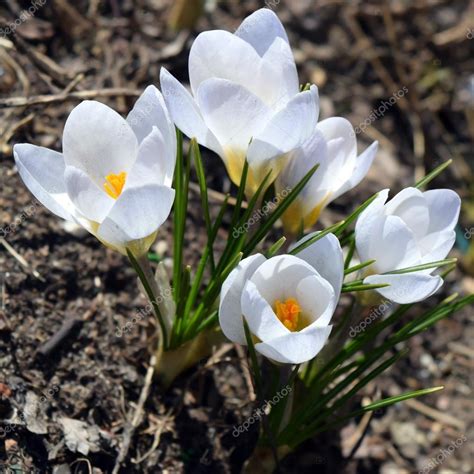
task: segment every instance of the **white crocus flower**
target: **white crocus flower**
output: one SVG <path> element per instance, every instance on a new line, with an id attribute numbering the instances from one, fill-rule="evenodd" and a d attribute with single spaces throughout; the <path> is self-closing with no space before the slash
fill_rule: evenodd
<path id="1" fill-rule="evenodd" d="M 17 144 L 14 148 L 14 156 L 20 175 L 28 188 L 39 201 L 53 213 L 64 219 L 81 225 L 106 245 L 125 254 L 128 247 L 137 256 L 143 255 L 149 248 L 156 236 L 157 231 L 169 215 L 175 194 L 171 187 L 176 155 L 176 139 L 174 126 L 170 119 L 161 94 L 155 86 L 149 86 L 138 100 L 126 120 L 108 106 L 96 101 L 84 101 L 73 109 L 66 122 L 63 135 L 63 153 L 30 144 Z"/>
<path id="2" fill-rule="evenodd" d="M 264 7 L 246 18 L 234 34 L 221 30 L 208 31 L 198 35 L 191 48 L 189 59 L 189 77 L 192 95 L 165 69 L 161 70 L 160 80 L 166 103 L 176 124 L 187 136 L 196 138 L 198 142 L 217 153 L 223 159 L 232 182 L 239 185 L 243 167 L 246 157 L 250 166 L 247 182 L 247 195 L 254 193 L 264 176 L 272 169 L 272 174 L 269 183 L 276 177 L 284 161 L 283 155 L 303 143 L 311 135 L 317 122 L 319 111 L 318 89 L 314 85 L 307 91 L 299 92 L 299 82 L 294 60 L 285 31 L 276 14 Z"/>
<path id="3" fill-rule="evenodd" d="M 358 185 L 368 172 L 377 151 L 378 143 L 374 142 L 362 153 L 357 157 L 357 146 L 355 132 L 349 121 L 340 117 L 332 117 L 319 122 L 312 136 L 300 147 L 291 152 L 286 165 L 278 177 L 275 183 L 277 193 L 285 189 L 294 188 L 300 181 L 315 165 L 320 165 L 306 185 L 282 217 L 282 221 L 286 232 L 296 234 L 301 228 L 308 229 L 316 223 L 322 210 L 331 202 L 346 192 Z"/>
<path id="4" fill-rule="evenodd" d="M 277 256 L 267 259 L 261 253 L 251 256 L 241 261 L 237 268 L 230 273 L 222 287 L 219 311 L 219 319 L 222 330 L 229 339 L 240 344 L 247 344 L 243 324 L 244 317 L 255 340 L 255 349 L 268 358 L 281 363 L 299 364 L 314 358 L 322 348 L 327 340 L 332 328 L 330 321 L 339 299 L 343 278 L 344 267 L 342 251 L 338 239 L 331 233 L 301 251 L 297 256 L 287 255 Z M 311 233 L 296 245 L 312 237 Z"/>
<path id="5" fill-rule="evenodd" d="M 423 192 L 411 187 L 403 190 L 386 203 L 389 190 L 382 190 L 378 196 L 360 216 L 357 222 L 355 231 L 356 245 L 361 261 L 377 260 L 367 271 L 368 275 L 363 282 L 367 284 L 389 284 L 390 286 L 375 290 L 386 298 L 400 304 L 419 302 L 437 291 L 443 283 L 442 277 L 433 275 L 434 268 L 421 271 L 405 273 L 386 273 L 402 269 L 438 261 L 445 258 L 455 243 L 455 227 L 459 216 L 461 200 L 453 190 L 440 189 Z"/>

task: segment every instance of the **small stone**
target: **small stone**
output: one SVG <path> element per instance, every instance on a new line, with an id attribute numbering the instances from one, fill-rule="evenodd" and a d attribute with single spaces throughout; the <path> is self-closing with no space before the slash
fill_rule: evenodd
<path id="1" fill-rule="evenodd" d="M 418 430 L 415 424 L 410 422 L 395 422 L 390 425 L 390 431 L 395 444 L 398 446 L 402 454 L 406 457 L 412 459 L 416 458 L 419 453 L 419 447 L 428 445 L 426 437 L 422 432 Z"/>
<path id="2" fill-rule="evenodd" d="M 3 397 L 9 398 L 12 394 L 12 392 L 8 385 L 4 384 L 5 383 L 0 383 L 0 395 L 3 399 Z"/>
<path id="3" fill-rule="evenodd" d="M 74 223 L 69 221 L 62 221 L 61 224 L 62 227 L 66 232 L 71 234 L 77 237 L 83 237 L 87 235 L 88 233 L 85 229 L 77 224 Z"/>
<path id="4" fill-rule="evenodd" d="M 16 450 L 17 446 L 17 441 L 13 439 L 6 439 L 5 442 L 5 450 L 7 451 L 11 451 Z"/>
<path id="5" fill-rule="evenodd" d="M 158 255 L 162 256 L 163 255 L 167 252 L 168 248 L 168 243 L 164 240 L 160 240 L 155 244 L 154 249 Z"/>
<path id="6" fill-rule="evenodd" d="M 320 88 L 321 88 L 326 84 L 327 80 L 327 74 L 325 70 L 320 67 L 316 66 L 312 72 L 311 71 L 310 82 L 316 85 Z"/>
<path id="7" fill-rule="evenodd" d="M 70 474 L 71 471 L 70 470 L 69 466 L 66 464 L 62 464 L 58 466 L 55 466 L 53 470 L 53 474 Z"/>

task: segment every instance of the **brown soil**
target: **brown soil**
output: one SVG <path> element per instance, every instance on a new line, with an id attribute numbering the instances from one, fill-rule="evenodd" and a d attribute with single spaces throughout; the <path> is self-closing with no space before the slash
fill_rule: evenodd
<path id="1" fill-rule="evenodd" d="M 137 287 L 135 275 L 124 258 L 102 247 L 92 236 L 72 232 L 33 199 L 20 180 L 11 155 L 12 144 L 25 141 L 58 149 L 65 118 L 77 101 L 66 99 L 24 107 L 9 107 L 4 98 L 59 94 L 69 86 L 72 91 L 112 88 L 142 89 L 151 82 L 158 85 L 159 69 L 163 65 L 185 82 L 189 48 L 197 32 L 211 28 L 235 29 L 244 17 L 263 4 L 254 0 L 217 2 L 200 18 L 193 32 L 174 33 L 167 25 L 170 2 L 149 0 L 76 1 L 50 0 L 12 34 L 0 38 L 0 220 L 7 247 L 0 244 L 0 473 L 112 473 L 120 449 L 127 421 L 140 395 L 148 363 L 147 321 L 141 321 L 120 338 L 116 333 L 146 302 Z M 339 199 L 323 217 L 322 225 L 333 223 L 373 192 L 388 186 L 397 191 L 450 157 L 455 163 L 436 182 L 436 186 L 457 189 L 466 204 L 460 223 L 460 239 L 454 254 L 461 258 L 461 266 L 450 277 L 441 294 L 426 303 L 427 307 L 451 292 L 473 293 L 472 269 L 463 254 L 469 241 L 461 236 L 473 226 L 472 159 L 473 117 L 473 41 L 469 38 L 468 1 L 395 2 L 389 2 L 283 1 L 268 2 L 285 24 L 297 59 L 301 82 L 316 82 L 320 89 L 323 116 L 342 115 L 359 125 L 385 100 L 405 86 L 409 92 L 358 136 L 362 148 L 376 138 L 381 142 L 377 160 L 367 179 L 352 193 Z M 347 425 L 340 433 L 325 434 L 302 445 L 282 463 L 283 473 L 396 473 L 417 472 L 462 435 L 467 438 L 451 455 L 443 457 L 442 472 L 472 473 L 473 406 L 472 391 L 473 348 L 472 307 L 466 309 L 409 342 L 409 356 L 367 389 L 368 394 L 377 389 L 386 396 L 407 390 L 444 384 L 445 391 L 420 400 L 420 404 L 404 404 L 376 414 L 359 447 L 353 445 L 360 419 Z M 133 438 L 121 473 L 238 473 L 256 445 L 258 424 L 235 439 L 231 431 L 251 414 L 245 366 L 232 344 L 225 353 L 182 375 L 167 392 L 154 380 L 145 408 L 145 415 Z M 204 230 L 198 195 L 192 191 L 186 236 L 185 260 L 195 267 L 203 246 Z M 231 188 L 220 159 L 203 149 L 209 186 L 222 193 Z M 0 26 L 13 22 L 31 5 L 29 1 L 7 0 L 0 7 Z M 171 223 L 163 227 L 154 248 L 165 259 L 172 257 Z M 132 94 L 100 99 L 125 114 L 135 99 Z M 83 421 L 83 444 L 75 445 L 64 419 Z M 2 422 L 17 417 L 17 424 Z"/>

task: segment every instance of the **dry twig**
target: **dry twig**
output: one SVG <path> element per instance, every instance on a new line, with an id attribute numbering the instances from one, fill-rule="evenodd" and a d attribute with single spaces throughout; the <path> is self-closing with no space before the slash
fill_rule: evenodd
<path id="1" fill-rule="evenodd" d="M 34 105 L 41 105 L 68 101 L 93 99 L 97 97 L 114 97 L 125 96 L 138 97 L 141 93 L 141 91 L 127 88 L 105 88 L 103 89 L 99 89 L 79 91 L 74 92 L 48 95 L 41 95 L 29 97 L 16 97 L 0 99 L 0 108 L 19 107 L 26 107 Z"/>
<path id="2" fill-rule="evenodd" d="M 118 474 L 119 471 L 122 464 L 126 459 L 130 446 L 133 435 L 136 429 L 140 424 L 142 420 L 144 411 L 143 408 L 148 398 L 156 364 L 156 356 L 154 353 L 150 359 L 149 364 L 144 383 L 141 393 L 132 418 L 131 420 L 127 422 L 124 432 L 123 438 L 118 456 L 112 474 Z"/>

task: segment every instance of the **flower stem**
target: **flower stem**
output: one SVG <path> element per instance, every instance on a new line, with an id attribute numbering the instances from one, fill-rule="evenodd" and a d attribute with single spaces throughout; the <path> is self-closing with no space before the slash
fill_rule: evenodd
<path id="1" fill-rule="evenodd" d="M 158 299 L 159 291 L 158 287 L 151 268 L 150 263 L 146 254 L 137 258 L 133 254 L 128 248 L 127 250 L 127 254 L 130 261 L 141 282 L 154 311 L 154 313 L 157 319 L 161 329 L 161 333 L 164 349 L 166 350 L 168 345 L 168 341 L 166 325 L 159 307 Z"/>
<path id="2" fill-rule="evenodd" d="M 174 380 L 182 373 L 194 366 L 201 360 L 210 356 L 214 348 L 224 342 L 224 338 L 221 332 L 213 329 L 202 331 L 190 340 L 174 348 L 169 348 L 165 351 L 157 350 L 157 356 L 156 373 L 165 389 L 169 388 Z M 193 377 L 199 372 L 189 375 Z"/>

